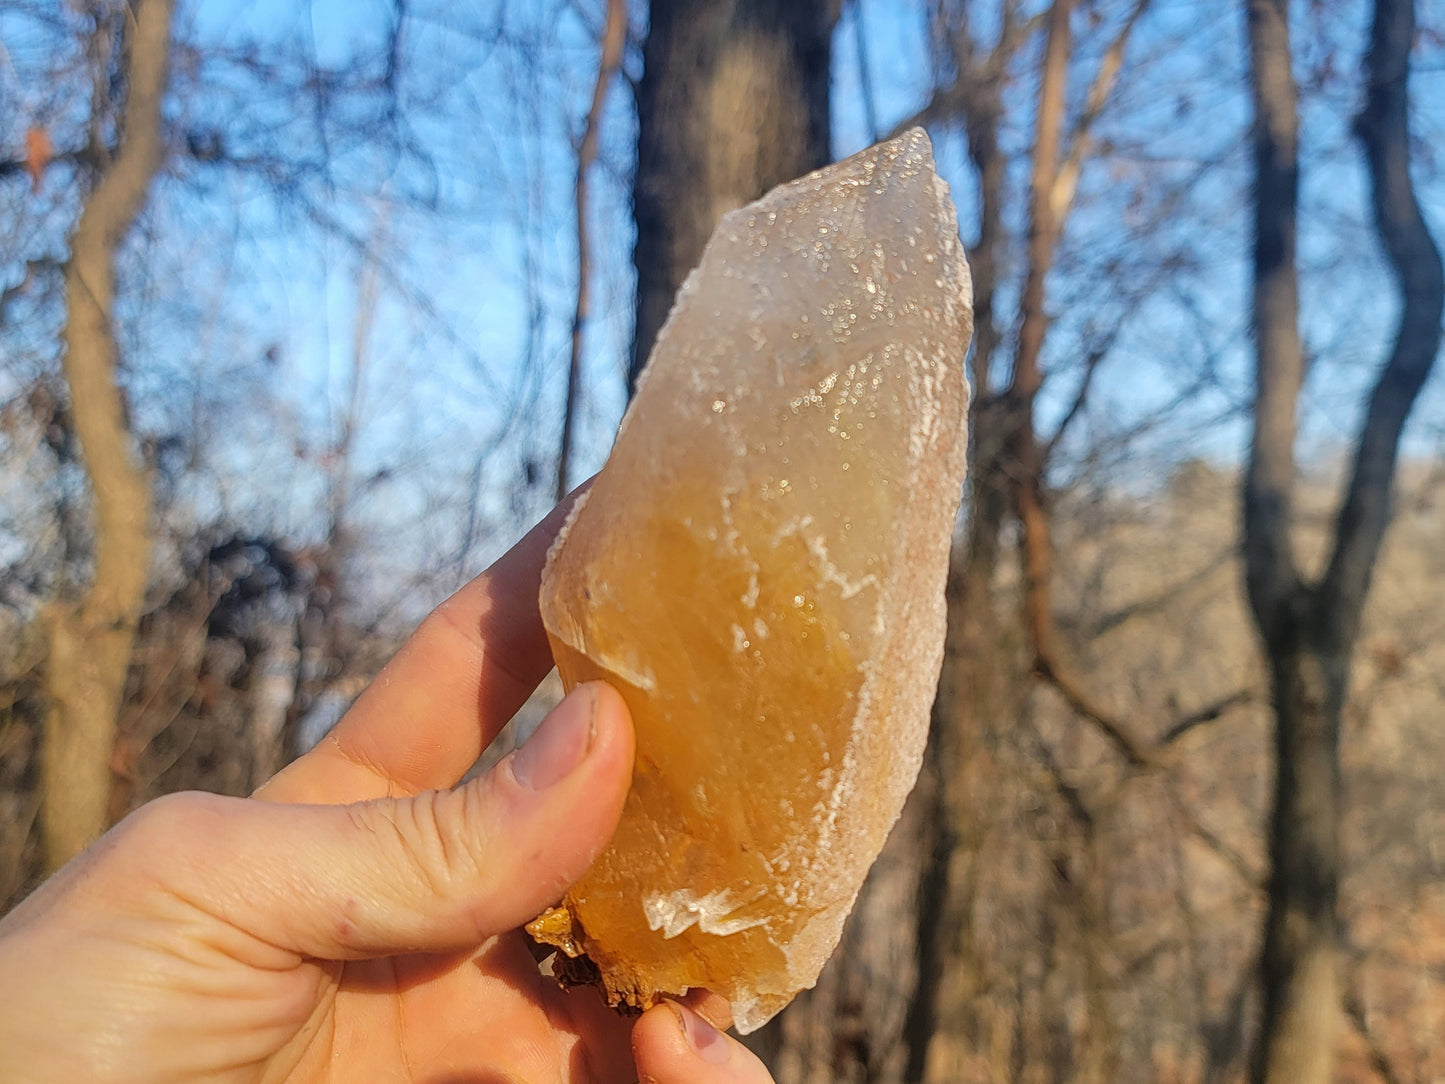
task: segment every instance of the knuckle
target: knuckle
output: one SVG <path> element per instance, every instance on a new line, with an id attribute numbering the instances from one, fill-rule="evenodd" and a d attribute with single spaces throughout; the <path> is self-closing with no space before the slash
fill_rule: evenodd
<path id="1" fill-rule="evenodd" d="M 428 791 L 404 800 L 387 800 L 358 807 L 358 814 L 366 821 L 365 828 L 376 834 L 385 852 L 401 874 L 419 882 L 434 897 L 452 899 L 464 893 L 477 872 L 469 848 L 461 837 L 466 821 L 463 810 L 457 808 L 458 792 Z"/>
<path id="2" fill-rule="evenodd" d="M 117 835 L 120 841 L 130 846 L 148 848 L 174 845 L 194 833 L 204 833 L 218 817 L 220 798 L 199 792 L 177 792 L 148 802 L 127 816 L 117 827 Z"/>
<path id="3" fill-rule="evenodd" d="M 178 864 L 184 864 L 197 848 L 220 849 L 226 847 L 221 831 L 225 821 L 222 806 L 226 799 L 198 792 L 179 792 L 152 800 L 129 814 L 101 839 L 94 849 L 91 871 L 104 884 L 112 884 L 123 892 L 142 892 L 153 882 L 166 881 Z"/>

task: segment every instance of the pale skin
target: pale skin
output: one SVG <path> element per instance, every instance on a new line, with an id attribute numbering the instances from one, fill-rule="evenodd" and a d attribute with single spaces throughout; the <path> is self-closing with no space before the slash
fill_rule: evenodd
<path id="1" fill-rule="evenodd" d="M 699 992 L 629 1020 L 616 1014 L 591 990 L 564 991 L 540 973 L 520 928 L 582 874 L 616 827 L 634 759 L 632 722 L 618 693 L 600 683 L 575 689 L 525 745 L 483 777 L 458 787 L 458 781 L 552 666 L 535 601 L 543 557 L 562 519 L 560 508 L 491 568 L 435 610 L 326 740 L 244 800 L 189 793 L 155 801 L 129 817 L 42 886 L 0 924 L 0 1080 L 129 1082 L 404 1082 L 420 1084 L 772 1084 L 768 1072 L 747 1049 L 709 1024 L 728 1024 L 726 1003 Z"/>

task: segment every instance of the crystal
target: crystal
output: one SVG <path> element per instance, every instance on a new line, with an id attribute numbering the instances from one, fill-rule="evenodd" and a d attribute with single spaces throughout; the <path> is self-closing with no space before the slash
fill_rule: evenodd
<path id="1" fill-rule="evenodd" d="M 612 1003 L 645 1008 L 660 996 L 703 986 L 729 999 L 739 1032 L 754 1031 L 815 980 L 840 936 L 843 922 L 918 773 L 941 660 L 948 551 L 964 473 L 967 388 L 962 365 L 971 332 L 971 287 L 947 187 L 936 175 L 927 135 L 917 129 L 775 190 L 723 218 L 660 334 L 610 457 L 550 553 L 540 597 L 543 619 L 565 685 L 603 678 L 621 691 L 635 718 L 637 749 L 633 786 L 613 842 L 559 906 L 529 927 L 538 939 L 591 960 Z"/>

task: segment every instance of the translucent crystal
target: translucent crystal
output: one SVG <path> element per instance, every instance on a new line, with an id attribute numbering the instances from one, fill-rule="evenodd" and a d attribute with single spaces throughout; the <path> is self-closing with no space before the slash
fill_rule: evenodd
<path id="1" fill-rule="evenodd" d="M 815 980 L 918 771 L 942 654 L 947 556 L 965 465 L 964 355 L 971 332 L 971 289 L 947 187 L 935 174 L 928 137 L 918 129 L 774 191 L 722 220 L 663 328 L 606 467 L 576 509 L 549 558 L 541 595 L 543 619 L 565 684 L 605 678 L 624 695 L 634 715 L 638 740 L 634 781 L 619 830 L 607 851 L 557 909 L 533 924 L 534 935 L 595 963 L 611 1001 L 645 1008 L 658 996 L 704 986 L 730 999 L 739 1031 L 753 1031 Z"/>

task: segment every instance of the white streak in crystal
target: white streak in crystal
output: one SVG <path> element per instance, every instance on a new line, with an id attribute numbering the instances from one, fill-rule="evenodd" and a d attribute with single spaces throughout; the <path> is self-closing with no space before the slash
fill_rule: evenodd
<path id="1" fill-rule="evenodd" d="M 623 680 L 646 692 L 656 691 L 657 683 L 652 670 L 634 656 L 623 656 L 616 653 L 606 655 L 606 666 Z"/>
<path id="2" fill-rule="evenodd" d="M 856 580 L 849 580 L 830 559 L 825 538 L 820 534 L 809 534 L 804 537 L 809 550 L 817 565 L 817 571 L 822 580 L 839 588 L 841 598 L 845 600 L 853 598 L 866 588 L 878 588 L 877 576 L 871 572 Z"/>
<path id="3" fill-rule="evenodd" d="M 746 898 L 737 899 L 731 889 L 718 890 L 700 897 L 688 889 L 680 889 L 664 895 L 649 896 L 641 903 L 650 929 L 662 932 L 665 939 L 675 938 L 695 924 L 702 933 L 724 937 L 766 924 L 766 917 L 729 917 L 737 911 L 765 895 L 767 889 L 760 887 Z"/>
<path id="4" fill-rule="evenodd" d="M 755 608 L 758 600 L 760 588 L 756 566 L 749 571 L 749 584 L 747 592 L 739 600 L 750 609 Z"/>

